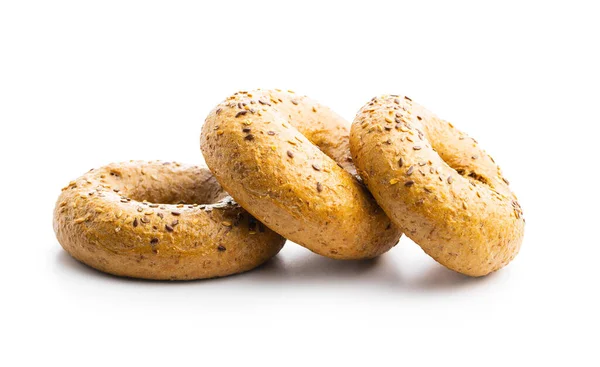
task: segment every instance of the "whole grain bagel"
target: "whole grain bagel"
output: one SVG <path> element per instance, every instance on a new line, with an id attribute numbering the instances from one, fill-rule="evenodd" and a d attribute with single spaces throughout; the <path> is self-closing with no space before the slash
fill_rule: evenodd
<path id="1" fill-rule="evenodd" d="M 58 199 L 54 213 L 54 229 L 59 242 L 68 253 L 78 260 L 101 271 L 116 275 L 139 278 L 181 280 L 217 277 L 224 276 L 249 270 L 261 264 L 279 252 L 285 240 L 253 218 L 230 198 L 207 169 L 166 162 L 132 162 L 113 164 L 97 169 L 93 169 L 64 188 Z"/>
<path id="2" fill-rule="evenodd" d="M 359 111 L 352 125 L 350 138 L 351 150 L 358 171 L 380 205 L 397 226 L 438 262 L 455 271 L 472 276 L 482 276 L 502 268 L 518 254 L 524 233 L 524 221 L 521 208 L 499 168 L 488 154 L 480 148 L 475 140 L 458 130 L 450 123 L 439 118 L 407 97 L 392 95 L 384 95 L 373 99 Z"/>
<path id="3" fill-rule="evenodd" d="M 339 259 L 359 259 L 375 257 L 387 251 L 397 243 L 401 233 L 386 216 L 363 185 L 353 176 L 354 168 L 351 161 L 348 140 L 349 124 L 329 109 L 308 98 L 290 92 L 258 91 L 236 93 L 217 106 L 208 116 L 202 129 L 201 146 L 207 164 L 219 182 L 239 204 L 267 226 L 281 235 L 321 255 Z"/>

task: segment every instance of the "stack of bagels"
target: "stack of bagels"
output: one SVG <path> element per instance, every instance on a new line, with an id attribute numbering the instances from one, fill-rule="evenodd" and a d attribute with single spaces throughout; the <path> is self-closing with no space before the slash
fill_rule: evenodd
<path id="1" fill-rule="evenodd" d="M 469 276 L 482 276 L 502 268 L 517 255 L 522 241 L 525 222 L 520 205 L 495 162 L 476 141 L 405 96 L 384 95 L 373 98 L 360 109 L 351 125 L 330 109 L 307 97 L 280 90 L 256 90 L 235 93 L 215 107 L 208 115 L 202 129 L 200 144 L 208 169 L 171 162 L 130 162 L 114 164 L 91 170 L 62 189 L 54 211 L 54 230 L 62 247 L 76 259 L 103 272 L 135 278 L 180 280 L 219 277 L 247 271 L 260 265 L 278 253 L 288 239 L 318 254 L 336 259 L 367 259 L 381 255 L 396 245 L 403 232 L 439 263 L 453 270 Z"/>

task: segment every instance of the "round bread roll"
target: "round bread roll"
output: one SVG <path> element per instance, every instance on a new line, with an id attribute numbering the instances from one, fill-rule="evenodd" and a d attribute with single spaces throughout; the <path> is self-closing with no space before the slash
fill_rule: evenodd
<path id="1" fill-rule="evenodd" d="M 58 240 L 65 250 L 78 260 L 98 270 L 120 276 L 150 279 L 183 280 L 219 277 L 246 271 L 258 266 L 278 253 L 286 240 L 258 222 L 231 199 L 207 169 L 166 162 L 132 162 L 111 164 L 99 169 L 93 169 L 64 188 L 58 199 L 54 213 L 54 229 Z"/>
<path id="2" fill-rule="evenodd" d="M 272 230 L 318 254 L 337 259 L 362 259 L 375 257 L 387 251 L 397 243 L 401 233 L 386 216 L 363 185 L 353 176 L 354 168 L 351 161 L 348 142 L 349 124 L 329 109 L 308 98 L 290 92 L 258 91 L 236 93 L 220 104 L 209 114 L 202 129 L 201 146 L 207 164 L 219 182 L 234 198 L 243 207 Z"/>
<path id="3" fill-rule="evenodd" d="M 407 97 L 392 95 L 384 95 L 373 99 L 359 111 L 352 125 L 350 139 L 352 155 L 359 173 L 379 204 L 393 221 L 410 238 L 421 246 L 424 251 L 446 267 L 470 276 L 482 276 L 499 269 L 507 264 L 517 255 L 523 238 L 525 221 L 519 204 L 494 160 L 480 148 L 475 140 L 458 130 L 450 123 L 437 117 Z"/>

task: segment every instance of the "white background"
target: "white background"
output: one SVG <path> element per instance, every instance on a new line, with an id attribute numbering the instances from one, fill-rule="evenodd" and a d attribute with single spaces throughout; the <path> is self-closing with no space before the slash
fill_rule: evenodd
<path id="1" fill-rule="evenodd" d="M 571 366 L 598 365 L 599 293 L 598 276 L 599 239 L 598 150 L 600 79 L 599 12 L 594 1 L 473 3 L 376 1 L 332 3 L 324 1 L 205 1 L 204 2 L 58 1 L 4 1 L 0 3 L 0 94 L 2 221 L 0 365 L 120 366 L 317 365 L 541 365 L 550 362 Z M 341 262 L 320 257 L 290 242 L 276 259 L 250 273 L 217 280 L 176 283 L 127 280 L 101 274 L 71 259 L 56 242 L 51 224 L 53 206 L 62 186 L 91 168 L 129 159 L 159 159 L 201 164 L 199 134 L 203 118 L 215 104 L 239 89 L 280 88 L 304 93 L 328 105 L 351 121 L 359 107 L 375 95 L 386 93 L 406 94 L 474 137 L 499 162 L 521 202 L 528 223 L 521 253 L 507 268 L 485 278 L 471 279 L 452 272 L 435 263 L 407 238 L 377 261 Z"/>

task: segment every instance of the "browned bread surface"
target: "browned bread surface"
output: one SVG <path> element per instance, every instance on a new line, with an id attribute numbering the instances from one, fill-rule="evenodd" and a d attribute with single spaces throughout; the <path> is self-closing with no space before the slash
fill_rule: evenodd
<path id="1" fill-rule="evenodd" d="M 354 177 L 348 142 L 349 124 L 328 108 L 310 99 L 290 92 L 258 91 L 236 93 L 218 105 L 208 116 L 202 129 L 201 146 L 207 164 L 219 182 L 239 204 L 267 226 L 283 236 L 321 255 L 339 259 L 358 259 L 375 257 L 387 251 L 397 243 L 401 233 L 390 221 L 361 182 Z"/>
<path id="2" fill-rule="evenodd" d="M 359 173 L 380 205 L 397 226 L 436 260 L 451 269 L 472 276 L 482 276 L 499 269 L 508 263 L 518 254 L 524 233 L 524 221 L 521 208 L 499 168 L 490 156 L 480 148 L 476 141 L 457 129 L 450 123 L 439 118 L 407 97 L 392 95 L 384 95 L 373 99 L 359 111 L 352 125 L 350 139 L 352 155 Z"/>
<path id="3" fill-rule="evenodd" d="M 99 270 L 116 275 L 139 278 L 180 280 L 219 277 L 249 270 L 261 264 L 279 252 L 286 240 L 256 220 L 232 200 L 217 182 L 208 169 L 168 162 L 133 162 L 116 163 L 97 169 L 93 169 L 64 188 L 57 202 L 54 214 L 54 229 L 59 242 L 67 252 L 80 261 Z"/>

